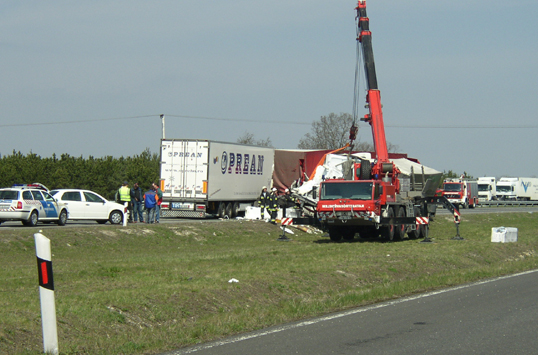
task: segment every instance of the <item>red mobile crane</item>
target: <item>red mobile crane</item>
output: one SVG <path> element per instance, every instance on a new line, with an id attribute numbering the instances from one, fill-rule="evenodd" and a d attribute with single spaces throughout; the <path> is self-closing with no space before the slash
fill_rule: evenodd
<path id="1" fill-rule="evenodd" d="M 343 239 L 349 240 L 354 238 L 357 232 L 362 237 L 370 238 L 381 235 L 385 240 L 402 239 L 407 233 L 411 239 L 423 237 L 427 240 L 429 220 L 432 205 L 443 204 L 453 212 L 457 227 L 459 222 L 459 211 L 443 197 L 434 195 L 441 176 L 423 182 L 423 189 L 419 194 L 406 190 L 402 192 L 400 172 L 389 159 L 384 126 L 380 93 L 378 87 L 372 45 L 372 38 L 369 26 L 369 19 L 366 13 L 366 1 L 358 1 L 357 12 L 357 44 L 362 50 L 367 86 L 366 100 L 369 111 L 361 120 L 371 124 L 375 151 L 374 163 L 364 160 L 353 164 L 354 173 L 351 180 L 331 179 L 321 182 L 319 189 L 319 200 L 313 204 L 311 200 L 300 199 L 303 207 L 315 208 L 314 215 L 307 215 L 293 220 L 293 224 L 309 224 L 317 226 L 328 232 L 331 240 L 336 241 Z M 357 128 L 354 122 L 349 132 L 351 142 L 355 139 Z M 458 229 L 457 238 L 460 238 Z"/>

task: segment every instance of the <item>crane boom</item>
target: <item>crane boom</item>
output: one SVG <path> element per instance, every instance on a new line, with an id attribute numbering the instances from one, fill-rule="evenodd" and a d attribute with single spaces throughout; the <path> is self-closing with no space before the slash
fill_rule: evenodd
<path id="1" fill-rule="evenodd" d="M 424 242 L 432 242 L 428 238 L 430 216 L 434 215 L 437 204 L 444 204 L 446 208 L 453 212 L 458 234 L 454 239 L 462 239 L 459 235 L 460 214 L 444 196 L 435 196 L 435 190 L 441 175 L 433 176 L 423 183 L 423 191 L 410 190 L 409 185 L 409 177 L 400 176 L 401 172 L 389 158 L 385 134 L 381 102 L 376 75 L 369 21 L 366 12 L 366 0 L 359 0 L 356 8 L 357 32 L 357 62 L 355 76 L 354 110 L 357 108 L 358 88 L 359 58 L 362 51 L 367 84 L 366 100 L 369 111 L 361 120 L 369 123 L 372 129 L 375 153 L 375 160 L 372 164 L 369 159 L 360 159 L 360 163 L 348 157 L 347 163 L 353 163 L 354 174 L 348 174 L 343 170 L 342 178 L 323 178 L 312 198 L 298 197 L 302 216 L 293 219 L 293 224 L 309 224 L 317 226 L 326 231 L 332 241 L 353 240 L 357 232 L 361 238 L 375 238 L 380 236 L 387 241 L 403 239 L 406 233 L 411 239 L 424 237 Z M 350 131 L 350 142 L 354 140 L 357 132 L 356 121 L 356 111 L 354 111 L 354 118 Z"/>
<path id="2" fill-rule="evenodd" d="M 361 120 L 369 123 L 372 129 L 373 139 L 377 162 L 377 167 L 372 170 L 378 170 L 378 174 L 383 171 L 382 164 L 389 163 L 387 145 L 386 141 L 380 94 L 377 81 L 373 51 L 372 44 L 372 37 L 369 28 L 369 19 L 366 12 L 366 1 L 358 1 L 357 11 L 358 35 L 357 42 L 361 45 L 363 56 L 366 79 L 367 80 L 368 92 L 366 99 L 369 109 L 369 114 L 365 115 Z"/>

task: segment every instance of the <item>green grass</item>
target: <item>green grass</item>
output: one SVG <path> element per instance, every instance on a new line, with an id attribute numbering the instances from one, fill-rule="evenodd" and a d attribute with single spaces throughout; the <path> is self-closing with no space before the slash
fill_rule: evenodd
<path id="1" fill-rule="evenodd" d="M 239 333 L 421 292 L 536 268 L 538 244 L 537 215 L 526 213 L 485 214 L 465 217 L 459 229 L 464 241 L 451 240 L 456 231 L 450 217 L 439 217 L 431 224 L 430 235 L 436 243 L 422 244 L 415 240 L 391 243 L 357 239 L 353 242 L 333 243 L 319 234 L 309 234 L 297 231 L 290 242 L 276 241 L 282 232 L 276 226 L 256 221 L 226 221 L 214 223 L 190 222 L 172 225 L 138 225 L 89 228 L 57 228 L 43 231 L 52 243 L 54 275 L 60 354 L 146 354 L 162 352 Z M 32 233 L 25 229 L 20 231 L 0 230 L 0 354 L 40 354 L 43 350 L 34 240 Z M 518 227 L 518 243 L 491 243 L 491 227 Z M 231 278 L 238 279 L 239 283 L 228 283 Z"/>

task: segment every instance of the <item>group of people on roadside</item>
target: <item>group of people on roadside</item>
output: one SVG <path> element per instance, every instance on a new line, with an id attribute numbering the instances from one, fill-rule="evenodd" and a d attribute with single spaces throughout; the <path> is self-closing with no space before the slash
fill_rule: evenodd
<path id="1" fill-rule="evenodd" d="M 160 219 L 160 206 L 162 202 L 162 191 L 157 184 L 152 183 L 148 191 L 144 192 L 141 189 L 138 182 L 134 183 L 133 188 L 129 188 L 129 183 L 126 180 L 116 193 L 116 201 L 123 204 L 127 203 L 129 212 L 128 223 L 145 223 L 159 223 Z M 146 218 L 144 218 L 144 209 L 146 213 Z"/>
<path id="2" fill-rule="evenodd" d="M 283 208 L 283 217 L 286 217 L 286 208 L 294 206 L 295 204 L 292 199 L 290 190 L 286 188 L 283 195 L 278 196 L 276 187 L 273 187 L 270 192 L 267 191 L 267 187 L 263 185 L 261 193 L 258 199 L 258 204 L 261 210 L 261 219 L 264 219 L 264 213 L 266 209 L 270 214 L 270 223 L 276 224 L 276 218 L 279 207 Z"/>

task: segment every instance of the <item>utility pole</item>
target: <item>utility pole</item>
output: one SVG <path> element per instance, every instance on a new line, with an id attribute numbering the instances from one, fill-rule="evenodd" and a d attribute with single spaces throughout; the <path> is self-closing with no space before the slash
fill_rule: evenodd
<path id="1" fill-rule="evenodd" d="M 165 139 L 165 115 L 163 114 L 161 114 L 160 117 L 162 121 L 162 139 Z"/>

